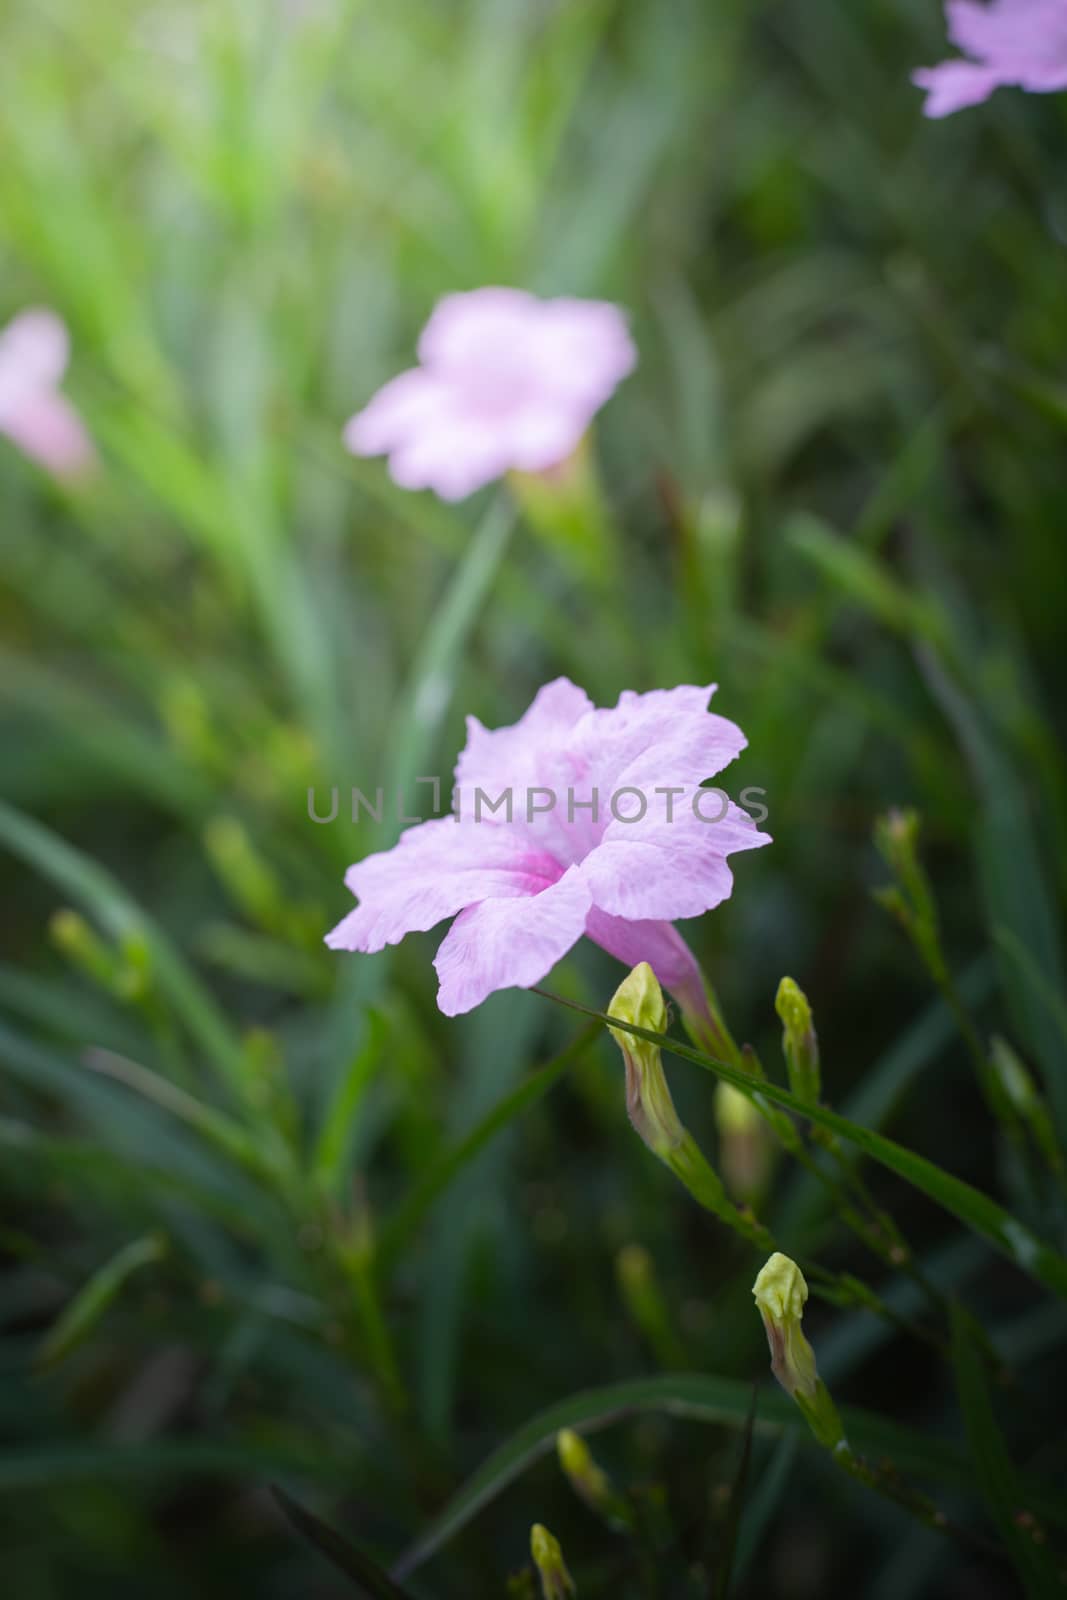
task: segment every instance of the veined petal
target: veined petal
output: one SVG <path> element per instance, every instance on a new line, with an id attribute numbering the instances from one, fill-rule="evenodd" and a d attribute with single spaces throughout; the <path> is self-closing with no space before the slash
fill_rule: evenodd
<path id="1" fill-rule="evenodd" d="M 467 741 L 455 767 L 455 781 L 462 791 L 472 793 L 476 787 L 497 792 L 510 786 L 516 792 L 540 781 L 551 783 L 556 773 L 559 751 L 580 719 L 594 708 L 586 693 L 565 677 L 560 677 L 543 686 L 523 716 L 513 725 L 489 731 L 475 716 L 467 717 Z"/>
<path id="2" fill-rule="evenodd" d="M 574 867 L 538 894 L 516 899 L 487 899 L 460 914 L 441 944 L 434 962 L 440 981 L 438 1004 L 444 1015 L 455 1015 L 471 1010 L 496 990 L 514 987 L 527 988 L 541 981 L 582 936 L 590 903 L 589 891 Z"/>
<path id="3" fill-rule="evenodd" d="M 691 793 L 681 797 L 672 820 L 650 814 L 643 821 L 610 823 L 597 847 L 581 863 L 597 906 L 610 914 L 631 919 L 683 919 L 703 914 L 729 897 L 734 879 L 724 857 L 733 851 L 754 848 L 771 841 L 742 810 L 710 790 L 700 791 L 702 816 L 693 810 Z"/>
<path id="4" fill-rule="evenodd" d="M 510 898 L 534 895 L 558 879 L 561 869 L 550 857 L 532 852 L 506 830 L 489 824 L 463 825 L 442 817 L 408 830 L 394 848 L 371 856 L 349 868 L 345 882 L 360 902 L 325 939 L 331 948 L 373 953 L 398 942 L 409 932 L 425 931 L 446 918 L 486 898 Z"/>
<path id="5" fill-rule="evenodd" d="M 594 906 L 586 917 L 585 932 L 594 942 L 629 968 L 646 961 L 662 985 L 676 994 L 690 988 L 703 989 L 699 966 L 684 938 L 672 924 L 666 921 L 628 920 L 610 915 Z"/>

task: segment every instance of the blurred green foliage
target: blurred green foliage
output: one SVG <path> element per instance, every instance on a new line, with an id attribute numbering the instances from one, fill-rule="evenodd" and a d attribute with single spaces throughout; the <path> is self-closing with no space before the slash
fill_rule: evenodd
<path id="1" fill-rule="evenodd" d="M 266 1491 L 279 1482 L 384 1566 L 424 1535 L 491 1451 L 448 1541 L 405 1582 L 412 1596 L 504 1595 L 541 1519 L 557 1534 L 581 1595 L 709 1595 L 727 1542 L 735 1595 L 907 1597 L 1036 1593 L 1064 1455 L 1063 1306 L 883 1168 L 863 1172 L 940 1293 L 967 1303 L 932 1346 L 854 1302 L 808 1311 L 821 1371 L 869 1449 L 922 1476 L 976 1545 L 947 1538 L 837 1475 L 799 1436 L 785 1397 L 763 1393 L 740 1512 L 739 1434 L 767 1354 L 748 1292 L 759 1258 L 698 1209 L 629 1132 L 616 1047 L 540 997 L 511 992 L 454 1021 L 435 1011 L 430 936 L 373 959 L 331 955 L 320 939 L 349 906 L 343 869 L 399 826 L 346 815 L 349 789 L 413 792 L 417 775 L 450 773 L 466 714 L 513 722 L 545 679 L 565 672 L 604 704 L 624 689 L 709 681 L 750 740 L 730 784 L 764 788 L 774 846 L 737 861 L 735 897 L 690 933 L 732 1022 L 783 1082 L 775 991 L 788 971 L 816 1012 L 824 1099 L 996 1198 L 1061 1252 L 1067 1243 L 1063 1192 L 972 1056 L 1002 1033 L 1049 1101 L 1041 1129 L 1067 1133 L 1067 1055 L 1059 925 L 1067 866 L 1067 781 L 1061 709 L 1067 210 L 1060 181 L 1067 99 L 1002 93 L 980 110 L 929 124 L 908 72 L 945 54 L 934 0 L 767 0 L 7 0 L 0 22 L 0 323 L 29 303 L 56 307 L 75 340 L 68 384 L 103 458 L 93 481 L 61 489 L 0 441 L 0 737 L 3 759 L 0 1045 L 2 1435 L 0 1509 L 8 1584 L 21 1598 L 352 1594 L 351 1582 L 298 1539 Z M 496 282 L 617 300 L 630 310 L 642 363 L 597 424 L 596 446 L 622 578 L 610 595 L 576 577 L 492 491 L 457 509 L 392 487 L 383 465 L 343 453 L 342 422 L 411 357 L 417 331 L 440 293 Z M 785 1244 L 879 1288 L 903 1322 L 931 1318 L 922 1290 L 850 1235 L 815 1177 L 783 1158 L 766 1215 Z M 917 808 L 945 973 L 934 980 L 869 892 L 884 882 L 871 828 L 889 805 Z M 624 1411 L 597 1454 L 637 1507 L 637 1551 L 577 1501 L 546 1450 L 556 1429 Z M 553 975 L 554 989 L 602 1011 L 620 970 L 588 948 Z M 670 1085 L 687 1125 L 714 1151 L 711 1080 L 676 1060 Z M 312 823 L 306 795 L 342 794 L 336 822 Z M 1020 1578 L 982 1545 L 1002 1533 Z"/>

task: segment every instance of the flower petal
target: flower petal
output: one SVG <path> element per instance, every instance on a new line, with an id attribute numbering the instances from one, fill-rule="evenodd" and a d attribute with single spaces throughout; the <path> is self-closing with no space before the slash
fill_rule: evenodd
<path id="1" fill-rule="evenodd" d="M 630 919 L 681 919 L 698 916 L 722 903 L 732 893 L 733 877 L 724 857 L 733 851 L 754 848 L 771 841 L 768 835 L 760 833 L 746 813 L 711 791 L 701 791 L 701 815 L 695 813 L 687 795 L 671 820 L 650 815 L 638 822 L 611 821 L 598 846 L 584 860 L 582 868 L 597 907 L 610 914 Z"/>
<path id="2" fill-rule="evenodd" d="M 60 381 L 68 365 L 70 343 L 68 330 L 57 314 L 45 309 L 34 308 L 23 312 L 14 318 L 0 334 L 0 413 L 6 425 L 9 407 L 18 397 L 53 388 Z"/>
<path id="3" fill-rule="evenodd" d="M 463 825 L 448 817 L 425 822 L 407 831 L 393 849 L 372 855 L 348 869 L 345 882 L 361 903 L 325 938 L 330 948 L 372 953 L 399 942 L 408 932 L 425 931 L 444 919 L 485 899 L 534 895 L 559 878 L 561 869 L 551 858 L 524 849 L 523 840 L 490 823 Z"/>
<path id="4" fill-rule="evenodd" d="M 576 751 L 584 758 L 589 785 L 598 787 L 605 807 L 616 788 L 633 785 L 648 792 L 649 800 L 658 785 L 697 784 L 719 772 L 744 749 L 747 741 L 738 726 L 706 708 L 716 686 L 682 686 L 669 690 L 656 690 L 641 694 L 625 691 L 614 708 L 597 709 L 578 731 L 574 740 Z"/>
<path id="5" fill-rule="evenodd" d="M 440 981 L 438 1004 L 444 1015 L 456 1015 L 471 1010 L 496 990 L 514 987 L 527 988 L 541 981 L 582 935 L 591 900 L 578 871 L 572 868 L 551 886 L 534 895 L 518 899 L 488 899 L 459 915 L 440 947 L 434 962 Z"/>
<path id="6" fill-rule="evenodd" d="M 660 983 L 673 992 L 684 991 L 691 987 L 702 988 L 699 965 L 682 936 L 669 921 L 627 920 L 612 916 L 593 906 L 586 918 L 585 931 L 588 937 L 626 966 L 632 967 L 644 961 L 650 965 Z"/>
<path id="7" fill-rule="evenodd" d="M 447 413 L 447 397 L 440 383 L 420 369 L 415 368 L 399 374 L 379 390 L 363 409 L 350 418 L 344 429 L 344 442 L 351 453 L 363 456 L 383 454 L 399 447 L 423 428 L 436 426 Z"/>
<path id="8" fill-rule="evenodd" d="M 912 82 L 928 92 L 922 113 L 929 118 L 941 118 L 963 108 L 983 102 L 1001 85 L 1002 79 L 996 70 L 979 66 L 963 61 L 950 60 L 928 69 L 919 69 L 912 74 Z"/>
<path id="9" fill-rule="evenodd" d="M 0 421 L 0 429 L 28 456 L 57 477 L 73 477 L 89 468 L 95 460 L 95 454 L 87 432 L 78 414 L 68 400 L 61 393 L 43 390 L 24 396 Z"/>
<path id="10" fill-rule="evenodd" d="M 464 377 L 487 360 L 491 362 L 528 344 L 531 325 L 541 303 L 530 293 L 510 287 L 486 286 L 476 290 L 446 295 L 437 302 L 420 336 L 417 347 L 420 360 L 425 366 Z"/>
<path id="11" fill-rule="evenodd" d="M 550 783 L 555 775 L 560 750 L 580 719 L 594 708 L 584 691 L 562 676 L 543 686 L 517 723 L 490 731 L 474 716 L 467 717 L 467 741 L 455 768 L 455 783 L 463 792 L 472 795 L 476 787 L 495 793 L 511 786 L 521 810 L 526 796 L 517 792 L 539 782 Z"/>

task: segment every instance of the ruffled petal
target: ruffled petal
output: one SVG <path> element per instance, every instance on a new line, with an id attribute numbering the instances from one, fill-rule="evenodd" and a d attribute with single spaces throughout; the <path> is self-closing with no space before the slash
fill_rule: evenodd
<path id="1" fill-rule="evenodd" d="M 398 942 L 410 932 L 425 931 L 446 918 L 485 899 L 534 895 L 559 878 L 561 868 L 550 858 L 527 849 L 522 840 L 491 824 L 464 825 L 443 817 L 426 822 L 408 830 L 394 848 L 371 856 L 349 868 L 345 882 L 360 902 L 325 939 L 331 948 L 372 953 Z"/>
<path id="2" fill-rule="evenodd" d="M 457 761 L 454 780 L 463 793 L 472 795 L 476 787 L 495 794 L 509 787 L 515 792 L 520 811 L 525 803 L 525 789 L 539 782 L 551 786 L 558 780 L 561 750 L 582 718 L 594 709 L 587 693 L 562 676 L 543 686 L 517 723 L 490 731 L 476 717 L 467 716 L 467 742 Z"/>
<path id="3" fill-rule="evenodd" d="M 722 903 L 732 893 L 733 877 L 724 857 L 732 851 L 755 848 L 770 841 L 740 809 L 708 791 L 701 791 L 702 820 L 695 814 L 686 796 L 671 820 L 650 817 L 630 823 L 612 821 L 599 844 L 581 864 L 596 905 L 607 913 L 629 919 L 668 919 L 696 917 Z"/>
<path id="4" fill-rule="evenodd" d="M 540 893 L 519 899 L 488 899 L 461 913 L 443 941 L 434 962 L 440 981 L 438 1004 L 444 1015 L 456 1015 L 471 1010 L 500 988 L 528 988 L 541 981 L 582 936 L 590 903 L 589 891 L 574 868 Z"/>

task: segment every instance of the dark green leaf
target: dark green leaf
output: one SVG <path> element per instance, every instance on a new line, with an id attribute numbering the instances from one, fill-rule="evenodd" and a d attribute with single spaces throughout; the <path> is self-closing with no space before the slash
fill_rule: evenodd
<path id="1" fill-rule="evenodd" d="M 272 1494 L 292 1526 L 335 1567 L 354 1580 L 358 1592 L 371 1600 L 410 1600 L 405 1594 L 376 1563 L 363 1554 L 332 1528 L 299 1504 L 277 1486 L 272 1486 Z"/>

